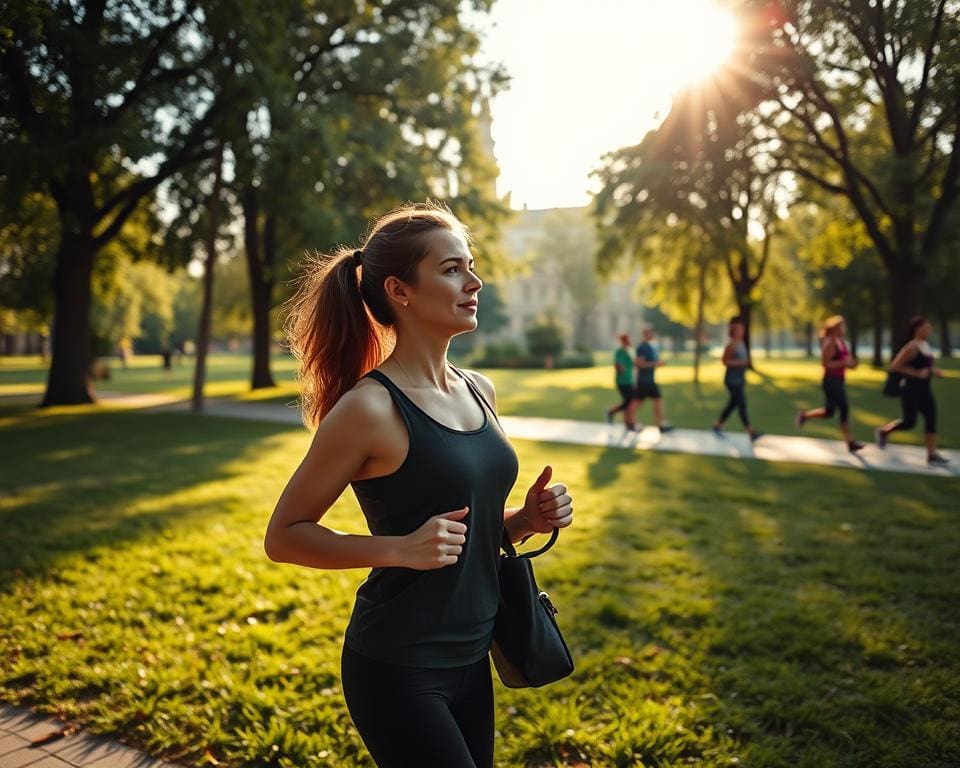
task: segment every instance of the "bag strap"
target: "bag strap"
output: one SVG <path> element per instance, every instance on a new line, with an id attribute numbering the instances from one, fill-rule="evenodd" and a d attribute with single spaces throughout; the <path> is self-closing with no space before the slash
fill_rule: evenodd
<path id="1" fill-rule="evenodd" d="M 501 548 L 506 552 L 509 557 L 527 559 L 539 556 L 547 551 L 553 546 L 557 539 L 559 534 L 559 528 L 554 528 L 547 543 L 541 548 L 528 552 L 518 554 L 510 538 L 507 530 L 505 526 L 504 528 L 501 544 Z"/>

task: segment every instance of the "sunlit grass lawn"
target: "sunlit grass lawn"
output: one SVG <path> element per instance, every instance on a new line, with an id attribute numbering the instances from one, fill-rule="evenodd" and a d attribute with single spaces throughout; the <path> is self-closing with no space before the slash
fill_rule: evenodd
<path id="1" fill-rule="evenodd" d="M 575 493 L 577 522 L 537 564 L 541 585 L 552 592 L 578 665 L 574 676 L 543 691 L 510 691 L 497 686 L 498 765 L 628 766 L 944 768 L 960 761 L 960 560 L 957 547 L 959 480 L 516 441 L 522 469 L 515 502 L 547 461 Z M 206 766 L 205 751 L 229 766 L 370 766 L 350 722 L 339 691 L 338 652 L 360 571 L 323 572 L 273 564 L 262 554 L 262 532 L 280 490 L 309 442 L 305 431 L 246 421 L 75 409 L 44 414 L 8 407 L 0 409 L 0 688 L 5 699 L 74 716 L 100 731 L 127 735 L 154 751 Z M 328 523 L 348 531 L 364 530 L 353 498 L 343 498 L 329 513 Z"/>
<path id="2" fill-rule="evenodd" d="M 611 367 L 600 367 L 547 371 L 525 370 L 485 370 L 497 386 L 499 412 L 503 414 L 600 421 L 606 409 L 620 400 L 613 387 Z M 814 361 L 795 358 L 757 359 L 758 374 L 748 373 L 748 407 L 753 425 L 770 434 L 797 434 L 792 421 L 797 409 L 822 406 L 821 367 Z M 656 374 L 664 396 L 668 420 L 681 427 L 709 428 L 726 402 L 720 362 L 712 358 L 702 368 L 700 393 L 693 387 L 689 357 L 663 366 Z M 293 359 L 286 355 L 274 358 L 272 365 L 278 388 L 249 391 L 250 361 L 248 355 L 222 355 L 212 356 L 206 390 L 209 396 L 292 404 L 298 397 Z M 169 372 L 161 371 L 158 357 L 137 357 L 125 371 L 113 360 L 111 380 L 98 383 L 99 389 L 134 393 L 159 392 L 186 398 L 192 390 L 193 361 L 189 358 Z M 848 374 L 848 390 L 854 434 L 863 440 L 873 440 L 873 428 L 901 415 L 899 401 L 879 394 L 885 373 L 864 365 Z M 940 361 L 947 374 L 934 382 L 941 445 L 953 448 L 960 447 L 960 360 Z M 45 372 L 35 358 L 0 359 L 0 395 L 27 392 L 42 393 Z M 830 421 L 809 422 L 803 433 L 818 437 L 839 438 L 836 417 Z M 911 432 L 895 434 L 894 442 L 921 443 L 922 425 Z M 650 404 L 645 404 L 638 415 L 642 423 L 654 423 Z M 736 412 L 726 426 L 733 431 L 742 429 Z"/>

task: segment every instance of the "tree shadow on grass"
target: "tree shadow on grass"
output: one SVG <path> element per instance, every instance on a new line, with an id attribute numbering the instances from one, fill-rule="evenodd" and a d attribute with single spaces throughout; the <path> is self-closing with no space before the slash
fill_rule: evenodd
<path id="1" fill-rule="evenodd" d="M 666 503 L 647 508 L 654 528 L 685 565 L 676 577 L 677 592 L 686 584 L 692 598 L 662 612 L 644 634 L 673 651 L 704 660 L 697 671 L 709 703 L 703 708 L 715 730 L 730 732 L 742 743 L 750 766 L 933 766 L 950 750 L 960 747 L 948 691 L 957 689 L 958 655 L 949 645 L 957 629 L 958 570 L 943 539 L 952 526 L 943 504 L 960 486 L 949 479 L 935 488 L 929 480 L 768 464 L 707 459 L 697 461 L 696 483 L 680 484 Z M 662 466 L 652 460 L 646 470 L 676 478 L 675 457 L 665 457 Z"/>
<path id="2" fill-rule="evenodd" d="M 159 415 L 106 411 L 77 415 L 32 413 L 26 410 L 5 409 L 4 442 L 0 454 L 0 523 L 5 531 L 0 547 L 0 586 L 27 573 L 43 573 L 62 556 L 106 546 L 112 547 L 147 536 L 188 519 L 216 512 L 219 499 L 215 491 L 191 508 L 162 499 L 198 485 L 210 486 L 238 475 L 240 463 L 247 459 L 246 471 L 253 469 L 264 439 L 292 430 L 290 426 L 175 413 Z M 145 502 L 154 502 L 152 511 L 136 510 Z"/>

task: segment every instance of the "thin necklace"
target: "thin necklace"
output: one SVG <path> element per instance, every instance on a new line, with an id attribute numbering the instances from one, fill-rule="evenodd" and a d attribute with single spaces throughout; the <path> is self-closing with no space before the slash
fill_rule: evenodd
<path id="1" fill-rule="evenodd" d="M 409 376 L 405 369 L 397 358 L 394 358 L 394 361 L 398 366 L 404 374 L 404 376 L 407 380 L 412 389 L 414 386 L 412 380 Z"/>

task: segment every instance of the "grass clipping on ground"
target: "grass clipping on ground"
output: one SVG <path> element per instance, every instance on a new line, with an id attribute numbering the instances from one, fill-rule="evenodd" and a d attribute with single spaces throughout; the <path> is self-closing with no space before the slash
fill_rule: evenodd
<path id="1" fill-rule="evenodd" d="M 513 691 L 497 686 L 497 763 L 503 766 L 897 766 L 946 766 L 960 754 L 960 651 L 957 644 L 960 594 L 956 537 L 960 481 L 517 441 L 521 470 L 514 503 L 547 462 L 574 493 L 576 523 L 536 565 L 541 586 L 551 592 L 578 666 L 573 677 L 543 690 Z M 372 766 L 349 718 L 339 688 L 339 651 L 354 592 L 365 572 L 318 572 L 269 562 L 262 550 L 263 531 L 276 499 L 309 443 L 308 433 L 276 425 L 175 414 L 102 413 L 41 415 L 11 408 L 0 412 L 0 507 L 4 533 L 0 547 L 0 682 L 6 699 L 76 718 L 97 731 L 123 735 L 154 752 L 201 766 L 211 757 L 230 766 Z M 336 528 L 362 533 L 362 518 L 349 490 L 325 520 Z"/>

